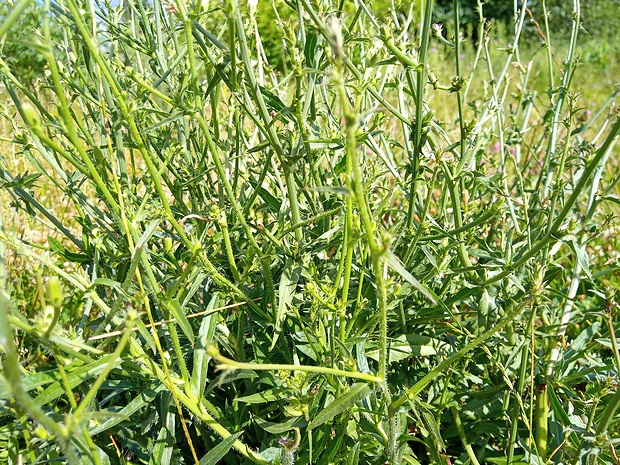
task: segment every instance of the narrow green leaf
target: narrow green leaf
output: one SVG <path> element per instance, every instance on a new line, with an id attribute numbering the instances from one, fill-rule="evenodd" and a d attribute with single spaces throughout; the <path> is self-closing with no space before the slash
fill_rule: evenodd
<path id="1" fill-rule="evenodd" d="M 234 400 L 237 402 L 252 404 L 258 404 L 280 400 L 283 398 L 282 394 L 288 389 L 282 388 L 275 388 L 273 389 L 269 389 L 262 392 L 246 396 L 239 397 Z"/>
<path id="2" fill-rule="evenodd" d="M 598 332 L 601 326 L 600 322 L 596 321 L 591 325 L 582 330 L 576 338 L 572 341 L 568 350 L 564 353 L 563 358 L 566 360 L 570 360 L 574 356 L 581 353 L 589 342 Z"/>
<path id="3" fill-rule="evenodd" d="M 483 330 L 488 329 L 488 325 L 490 302 L 490 297 L 487 289 L 484 289 L 481 295 L 480 299 L 478 303 L 478 309 L 477 313 L 479 330 Z"/>
<path id="4" fill-rule="evenodd" d="M 440 451 L 443 452 L 446 446 L 441 436 L 437 420 L 426 406 L 420 402 L 416 402 L 410 401 L 413 411 L 419 424 L 423 425 L 433 439 L 433 442 Z"/>
<path id="5" fill-rule="evenodd" d="M 306 426 L 307 422 L 302 416 L 291 418 L 281 423 L 269 422 L 257 417 L 254 420 L 259 427 L 272 434 L 281 434 L 285 432 L 289 431 L 296 427 L 301 427 Z"/>
<path id="6" fill-rule="evenodd" d="M 584 245 L 579 245 L 575 239 L 571 239 L 566 241 L 566 242 L 575 253 L 575 255 L 580 266 L 583 271 L 589 279 L 593 279 L 590 271 L 590 258 L 586 250 Z"/>
<path id="7" fill-rule="evenodd" d="M 352 448 L 349 452 L 349 456 L 347 461 L 347 465 L 357 465 L 359 462 L 360 442 L 356 442 Z"/>
<path id="8" fill-rule="evenodd" d="M 368 396 L 372 392 L 372 388 L 367 383 L 355 383 L 347 393 L 342 396 L 337 398 L 324 409 L 317 414 L 308 426 L 308 429 L 313 429 L 329 421 L 339 414 L 348 409 L 360 400 Z"/>
<path id="9" fill-rule="evenodd" d="M 278 298 L 278 306 L 276 318 L 274 336 L 269 350 L 272 350 L 276 343 L 282 328 L 282 324 L 285 318 L 287 308 L 291 306 L 292 301 L 297 284 L 300 278 L 300 268 L 292 259 L 287 258 L 285 263 L 283 272 L 280 279 Z"/>
<path id="10" fill-rule="evenodd" d="M 152 220 L 144 231 L 140 238 L 136 243 L 135 248 L 141 248 L 145 246 L 153 235 L 161 222 L 161 218 L 157 218 L 159 219 Z"/>
<path id="11" fill-rule="evenodd" d="M 333 439 L 327 442 L 327 446 L 324 452 L 320 454 L 320 456 L 316 463 L 319 465 L 327 465 L 331 464 L 339 450 L 342 442 L 346 434 L 337 434 Z"/>
<path id="12" fill-rule="evenodd" d="M 169 308 L 172 312 L 173 316 L 181 329 L 185 335 L 190 341 L 193 346 L 195 340 L 192 328 L 186 316 L 177 299 L 172 299 L 169 303 Z"/>
<path id="13" fill-rule="evenodd" d="M 429 356 L 436 355 L 439 348 L 448 349 L 448 345 L 441 341 L 424 336 L 412 334 L 402 335 L 390 341 L 389 346 L 389 363 L 396 362 L 407 358 L 411 356 Z M 379 350 L 371 350 L 365 354 L 375 360 L 379 360 Z"/>
<path id="14" fill-rule="evenodd" d="M 388 250 L 385 255 L 388 265 L 395 271 L 399 274 L 408 282 L 412 285 L 428 299 L 431 303 L 436 304 L 437 302 L 427 289 L 410 273 L 406 269 L 400 261 L 392 252 Z"/>
<path id="15" fill-rule="evenodd" d="M 129 418 L 137 411 L 151 403 L 157 394 L 159 392 L 164 389 L 165 385 L 161 384 L 154 388 L 147 388 L 138 395 L 118 413 L 119 417 L 112 418 L 90 430 L 89 435 L 94 436 L 115 426 L 122 422 L 125 418 Z"/>
<path id="16" fill-rule="evenodd" d="M 200 459 L 199 465 L 214 465 L 218 464 L 221 459 L 228 453 L 237 439 L 244 432 L 242 431 L 231 435 L 223 440 Z"/>
<path id="17" fill-rule="evenodd" d="M 165 118 L 161 120 L 157 120 L 157 122 L 148 127 L 143 130 L 144 133 L 147 133 L 153 130 L 170 123 L 174 122 L 179 119 L 181 119 L 184 115 L 184 113 L 180 112 L 179 112 L 167 118 Z"/>
<path id="18" fill-rule="evenodd" d="M 169 392 L 165 392 L 160 396 L 161 400 L 160 404 L 161 408 L 160 415 L 163 421 L 148 464 L 157 465 L 170 465 L 175 441 L 176 410 L 172 401 L 172 397 Z"/>
<path id="19" fill-rule="evenodd" d="M 205 286 L 204 282 L 208 275 L 206 272 L 200 272 L 195 277 L 190 285 L 186 286 L 185 293 L 183 299 L 181 303 L 182 308 L 185 308 L 200 288 Z M 207 285 L 211 281 L 207 281 Z"/>
<path id="20" fill-rule="evenodd" d="M 118 412 L 106 410 L 97 410 L 93 411 L 88 411 L 81 414 L 80 417 L 82 420 L 87 421 L 102 419 L 109 419 L 111 418 L 118 419 L 121 421 L 128 421 L 131 419 L 128 416 Z"/>
<path id="21" fill-rule="evenodd" d="M 350 190 L 345 187 L 325 186 L 321 186 L 317 187 L 314 187 L 306 189 L 311 192 L 325 193 L 337 195 L 347 196 L 353 194 Z"/>
<path id="22" fill-rule="evenodd" d="M 225 371 L 209 382 L 209 387 L 205 390 L 203 395 L 206 396 L 214 390 L 221 388 L 222 385 L 229 383 L 234 382 L 241 379 L 253 379 L 259 376 L 253 371 L 237 371 L 231 372 Z"/>
<path id="23" fill-rule="evenodd" d="M 157 353 L 155 342 L 150 332 L 146 327 L 145 323 L 141 320 L 137 320 L 136 325 L 140 334 L 145 340 L 147 344 L 153 353 Z"/>
<path id="24" fill-rule="evenodd" d="M 82 263 L 87 262 L 91 259 L 88 255 L 80 253 L 73 252 L 69 250 L 59 241 L 49 235 L 48 240 L 51 249 L 59 255 L 69 261 L 76 263 Z"/>
<path id="25" fill-rule="evenodd" d="M 36 388 L 42 386 L 52 383 L 58 379 L 58 373 L 53 370 L 43 372 L 35 373 L 22 378 L 22 384 L 25 391 L 27 392 Z M 7 390 L 2 389 L 0 392 L 0 400 L 7 399 L 10 395 Z"/>
<path id="26" fill-rule="evenodd" d="M 263 95 L 268 106 L 272 109 L 274 109 L 279 112 L 283 110 L 286 106 L 282 101 L 279 96 L 278 96 L 265 87 L 259 85 L 260 91 Z"/>
<path id="27" fill-rule="evenodd" d="M 564 408 L 561 401 L 557 396 L 553 387 L 552 384 L 548 384 L 548 391 L 550 407 L 554 414 L 554 421 L 559 421 L 564 428 L 574 425 Z M 568 439 L 573 446 L 574 447 L 578 447 L 580 441 L 575 431 L 567 430 Z"/>
<path id="28" fill-rule="evenodd" d="M 206 384 L 208 364 L 211 358 L 206 352 L 207 347 L 213 339 L 218 317 L 217 312 L 204 317 L 199 330 L 197 340 L 194 348 L 193 367 L 192 375 L 190 381 L 190 388 L 193 394 L 198 398 L 202 397 Z M 206 311 L 211 310 L 219 304 L 219 297 L 216 293 L 207 306 Z"/>
<path id="29" fill-rule="evenodd" d="M 92 286 L 105 286 L 110 287 L 120 292 L 123 292 L 122 288 L 120 283 L 111 279 L 105 278 L 98 278 L 93 281 Z"/>
<path id="30" fill-rule="evenodd" d="M 309 32 L 306 37 L 306 40 L 304 49 L 304 53 L 305 57 L 306 67 L 310 68 L 314 68 L 314 59 L 317 42 L 318 37 L 316 33 L 312 32 Z"/>
<path id="31" fill-rule="evenodd" d="M 228 50 L 226 46 L 221 42 L 203 26 L 197 22 L 194 22 L 193 25 L 195 29 L 199 32 L 208 40 L 214 45 L 221 50 L 227 52 Z"/>
<path id="32" fill-rule="evenodd" d="M 87 365 L 83 366 L 72 371 L 68 375 L 68 383 L 71 389 L 90 379 L 98 376 L 106 367 L 109 361 L 110 356 L 106 356 L 97 361 Z M 36 405 L 43 406 L 65 394 L 65 390 L 62 384 L 58 381 L 51 385 L 35 398 Z M 121 359 L 115 361 L 115 365 L 120 365 Z"/>
<path id="33" fill-rule="evenodd" d="M 100 447 L 94 444 L 94 451 L 97 455 L 98 461 L 95 460 L 93 456 L 93 451 L 83 435 L 81 434 L 72 434 L 70 437 L 71 442 L 79 454 L 80 458 L 78 463 L 81 465 L 88 465 L 96 463 L 103 465 L 110 465 L 110 458 Z"/>
<path id="34" fill-rule="evenodd" d="M 276 212 L 280 211 L 281 207 L 281 203 L 278 199 L 265 189 L 259 186 L 257 189 L 259 195 L 271 209 L 272 211 Z"/>
<path id="35" fill-rule="evenodd" d="M 19 187 L 27 189 L 32 189 L 34 186 L 34 182 L 42 175 L 39 173 L 33 174 L 28 175 L 28 174 L 21 176 L 17 176 L 13 181 L 9 182 L 4 182 L 0 181 L 0 188 L 12 188 Z"/>

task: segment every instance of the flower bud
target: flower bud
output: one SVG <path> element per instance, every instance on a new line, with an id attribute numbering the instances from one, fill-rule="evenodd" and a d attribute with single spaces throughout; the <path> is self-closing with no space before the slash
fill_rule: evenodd
<path id="1" fill-rule="evenodd" d="M 35 128 L 39 128 L 41 125 L 41 121 L 38 113 L 33 106 L 25 102 L 22 106 L 22 113 L 25 121 L 27 125 L 34 129 Z"/>
<path id="2" fill-rule="evenodd" d="M 47 280 L 45 294 L 47 302 L 55 309 L 59 309 L 62 305 L 63 299 L 63 292 L 62 285 L 58 277 L 54 276 Z"/>

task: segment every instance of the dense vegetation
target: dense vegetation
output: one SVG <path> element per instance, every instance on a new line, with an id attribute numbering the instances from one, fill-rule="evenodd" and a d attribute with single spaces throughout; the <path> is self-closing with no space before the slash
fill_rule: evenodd
<path id="1" fill-rule="evenodd" d="M 33 10 L 28 0 L 20 0 L 0 10 L 0 74 L 3 84 L 2 195 L 6 202 L 1 243 L 0 296 L 0 460 L 9 463 L 168 464 L 172 463 L 467 464 L 618 463 L 620 354 L 614 331 L 618 327 L 619 185 L 617 140 L 620 129 L 613 78 L 617 45 L 610 35 L 586 38 L 579 2 L 512 2 L 509 11 L 497 7 L 489 24 L 470 2 L 291 2 L 113 2 L 44 1 Z M 617 2 L 588 2 L 584 18 L 599 5 L 617 8 Z"/>

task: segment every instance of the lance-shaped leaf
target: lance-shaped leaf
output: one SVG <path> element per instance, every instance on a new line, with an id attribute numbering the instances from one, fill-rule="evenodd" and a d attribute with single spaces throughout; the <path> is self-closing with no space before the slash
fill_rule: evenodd
<path id="1" fill-rule="evenodd" d="M 235 441 L 243 432 L 243 430 L 230 436 L 221 441 L 218 445 L 213 448 L 206 454 L 202 457 L 199 463 L 201 465 L 213 465 L 218 464 L 221 459 L 227 454 L 232 447 Z"/>
<path id="2" fill-rule="evenodd" d="M 218 313 L 213 313 L 204 317 L 200 327 L 196 343 L 194 348 L 193 369 L 190 384 L 190 388 L 192 392 L 196 397 L 200 398 L 204 391 L 206 383 L 208 364 L 211 358 L 207 353 L 206 349 L 213 339 L 218 317 Z M 211 310 L 216 307 L 219 302 L 219 298 L 216 294 L 210 301 L 206 310 Z"/>
<path id="3" fill-rule="evenodd" d="M 278 306 L 275 327 L 275 334 L 270 349 L 272 350 L 278 339 L 287 309 L 291 304 L 297 284 L 300 278 L 300 267 L 291 259 L 287 257 L 282 275 L 280 279 L 278 299 Z"/>
<path id="4" fill-rule="evenodd" d="M 313 429 L 331 420 L 336 416 L 353 406 L 357 402 L 366 397 L 372 392 L 372 388 L 368 384 L 362 383 L 355 383 L 347 393 L 342 396 L 337 398 L 324 409 L 317 414 L 308 426 L 309 429 Z"/>

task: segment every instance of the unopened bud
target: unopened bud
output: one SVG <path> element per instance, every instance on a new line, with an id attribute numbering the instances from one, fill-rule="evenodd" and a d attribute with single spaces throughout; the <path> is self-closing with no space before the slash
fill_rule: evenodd
<path id="1" fill-rule="evenodd" d="M 26 124 L 32 128 L 39 128 L 41 125 L 41 121 L 38 113 L 32 105 L 26 103 L 22 105 L 22 113 Z"/>
<path id="2" fill-rule="evenodd" d="M 46 284 L 46 299 L 48 303 L 52 305 L 53 308 L 58 309 L 62 306 L 63 298 L 63 292 L 62 285 L 58 277 L 54 276 L 54 277 L 49 278 Z"/>
<path id="3" fill-rule="evenodd" d="M 171 252 L 172 250 L 173 245 L 172 240 L 170 237 L 166 237 L 164 240 L 164 245 L 166 252 Z"/>

